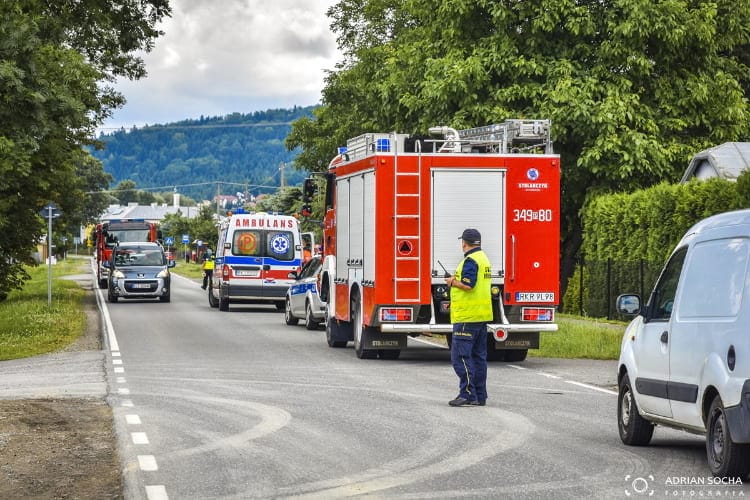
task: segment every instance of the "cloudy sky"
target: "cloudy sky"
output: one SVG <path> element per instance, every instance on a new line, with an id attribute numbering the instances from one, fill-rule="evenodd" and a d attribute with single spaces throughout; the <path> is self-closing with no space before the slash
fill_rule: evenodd
<path id="1" fill-rule="evenodd" d="M 340 57 L 325 12 L 336 0 L 171 0 L 173 15 L 160 25 L 165 34 L 157 40 L 153 51 L 144 55 L 148 76 L 138 81 L 120 80 L 115 87 L 125 95 L 128 102 L 105 123 L 105 128 L 131 127 L 208 116 L 220 116 L 234 112 L 247 113 L 264 109 L 312 105 L 319 102 L 325 71 L 333 69 Z"/>

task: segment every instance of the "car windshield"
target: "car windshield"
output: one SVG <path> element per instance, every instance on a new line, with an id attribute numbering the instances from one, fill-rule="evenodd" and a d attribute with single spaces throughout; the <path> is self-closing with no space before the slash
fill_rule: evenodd
<path id="1" fill-rule="evenodd" d="M 161 250 L 122 249 L 117 251 L 115 254 L 115 265 L 140 266 L 158 266 L 164 264 L 164 257 Z"/>

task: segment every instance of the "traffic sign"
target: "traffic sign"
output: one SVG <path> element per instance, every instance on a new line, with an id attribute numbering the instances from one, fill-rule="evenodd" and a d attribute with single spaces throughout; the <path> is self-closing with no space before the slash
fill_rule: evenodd
<path id="1" fill-rule="evenodd" d="M 174 244 L 174 238 L 171 236 L 167 236 L 165 239 L 165 245 L 168 246 L 173 246 Z"/>
<path id="2" fill-rule="evenodd" d="M 190 239 L 189 234 L 183 234 L 182 236 L 182 240 L 181 240 L 183 244 L 186 244 L 190 242 Z"/>

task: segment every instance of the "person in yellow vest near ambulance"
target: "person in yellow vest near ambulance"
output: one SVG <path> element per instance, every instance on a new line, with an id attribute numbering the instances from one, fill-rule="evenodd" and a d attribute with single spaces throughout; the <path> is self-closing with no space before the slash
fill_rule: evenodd
<path id="1" fill-rule="evenodd" d="M 450 316 L 453 326 L 452 331 L 451 358 L 454 369 L 459 378 L 459 395 L 449 402 L 449 406 L 484 406 L 487 398 L 486 384 L 487 368 L 487 323 L 493 320 L 491 292 L 491 266 L 488 258 L 481 248 L 481 233 L 475 229 L 465 229 L 460 237 L 464 258 L 459 264 L 455 274 L 446 278 L 446 283 L 450 288 Z"/>
<path id="2" fill-rule="evenodd" d="M 207 249 L 203 256 L 202 266 L 201 268 L 203 272 L 203 279 L 201 288 L 205 290 L 212 277 L 214 266 L 214 257 L 210 249 Z"/>

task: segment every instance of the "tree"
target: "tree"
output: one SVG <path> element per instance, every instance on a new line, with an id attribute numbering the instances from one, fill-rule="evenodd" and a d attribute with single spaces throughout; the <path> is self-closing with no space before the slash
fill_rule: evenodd
<path id="1" fill-rule="evenodd" d="M 63 0 L 52 2 L 41 0 L 11 0 L 0 3 L 0 150 L 0 246 L 0 300 L 11 290 L 20 287 L 27 276 L 21 268 L 47 227 L 37 211 L 51 200 L 60 207 L 64 218 L 61 224 L 85 221 L 108 200 L 92 194 L 109 183 L 100 165 L 81 150 L 84 145 L 91 144 L 95 129 L 125 99 L 106 84 L 116 77 L 140 78 L 145 74 L 143 62 L 136 54 L 138 50 L 150 50 L 158 33 L 155 24 L 170 12 L 167 0 L 148 0 L 140 2 L 137 9 L 130 0 Z"/>
<path id="2" fill-rule="evenodd" d="M 408 0 L 341 0 L 328 11 L 345 59 L 327 76 L 321 107 L 314 111 L 314 118 L 295 121 L 287 141 L 288 148 L 303 147 L 295 165 L 313 171 L 324 170 L 336 147 L 361 132 L 394 130 L 424 134 L 430 126 L 445 124 L 460 128 L 482 125 L 512 118 L 551 118 L 556 151 L 561 154 L 564 257 L 573 258 L 581 242 L 580 209 L 592 195 L 650 186 L 663 180 L 676 181 L 694 153 L 721 142 L 739 140 L 750 133 L 750 109 L 747 98 L 750 85 L 750 3 L 743 0 L 719 0 L 712 2 L 687 2 L 683 0 L 623 0 L 616 3 L 598 0 L 546 0 L 526 3 L 515 0 L 447 0 L 437 3 Z"/>

